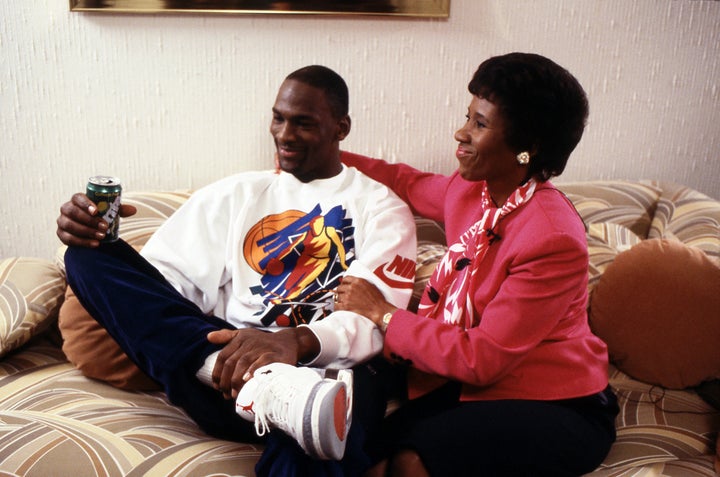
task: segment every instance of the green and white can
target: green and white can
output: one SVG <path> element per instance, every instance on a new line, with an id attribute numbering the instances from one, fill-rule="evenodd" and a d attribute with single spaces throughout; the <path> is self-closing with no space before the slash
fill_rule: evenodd
<path id="1" fill-rule="evenodd" d="M 120 180 L 116 177 L 104 176 L 94 176 L 89 178 L 86 190 L 86 194 L 90 200 L 96 204 L 99 214 L 109 225 L 105 238 L 101 242 L 113 242 L 119 239 L 119 212 L 121 200 L 121 193 L 122 189 Z"/>

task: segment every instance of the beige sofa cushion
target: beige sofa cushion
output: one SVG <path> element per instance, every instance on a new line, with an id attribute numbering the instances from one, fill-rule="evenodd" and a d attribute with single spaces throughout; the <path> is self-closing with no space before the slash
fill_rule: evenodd
<path id="1" fill-rule="evenodd" d="M 671 390 L 638 381 L 611 365 L 609 369 L 610 384 L 617 395 L 621 412 L 616 419 L 617 439 L 601 466 L 587 477 L 707 477 L 714 476 L 713 461 L 716 434 L 720 426 L 720 413 L 691 390 Z"/>
<path id="2" fill-rule="evenodd" d="M 720 202 L 686 186 L 664 182 L 648 182 L 662 188 L 662 193 L 657 205 L 649 233 L 649 238 L 671 238 L 700 249 L 720 266 Z"/>
<path id="3" fill-rule="evenodd" d="M 180 409 L 170 404 L 162 392 L 129 392 L 111 387 L 99 381 L 85 378 L 67 361 L 58 347 L 40 338 L 0 361 L 0 476 L 44 477 L 49 476 L 252 476 L 254 467 L 262 451 L 261 446 L 210 438 Z"/>
<path id="4" fill-rule="evenodd" d="M 64 277 L 60 270 L 49 261 L 36 258 L 13 258 L 0 261 L 0 357 L 18 348 L 53 324 L 62 301 L 65 287 Z"/>
<path id="5" fill-rule="evenodd" d="M 618 254 L 641 242 L 641 238 L 625 226 L 609 222 L 602 222 L 588 224 L 586 237 L 587 237 L 589 259 L 588 278 L 588 292 L 591 293 L 601 278 L 608 266 L 614 261 Z"/>
<path id="6" fill-rule="evenodd" d="M 631 181 L 621 181 L 599 181 L 571 183 L 558 183 L 557 187 L 567 195 L 573 203 L 586 224 L 601 223 L 612 223 L 620 225 L 628 229 L 637 236 L 643 239 L 647 238 L 658 200 L 661 194 L 661 190 L 653 184 Z"/>

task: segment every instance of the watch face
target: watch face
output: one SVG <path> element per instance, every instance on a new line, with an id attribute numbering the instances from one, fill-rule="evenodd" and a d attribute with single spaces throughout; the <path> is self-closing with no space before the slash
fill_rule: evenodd
<path id="1" fill-rule="evenodd" d="M 383 330 L 385 330 L 390 322 L 392 317 L 392 313 L 387 313 L 383 316 L 382 321 L 382 326 Z"/>

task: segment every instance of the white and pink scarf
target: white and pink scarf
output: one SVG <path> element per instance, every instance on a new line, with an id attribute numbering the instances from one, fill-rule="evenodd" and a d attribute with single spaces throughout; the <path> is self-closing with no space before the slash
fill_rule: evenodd
<path id="1" fill-rule="evenodd" d="M 478 325 L 474 320 L 473 293 L 471 286 L 491 243 L 500 237 L 495 234 L 495 228 L 500 220 L 529 201 L 533 195 L 537 182 L 532 178 L 513 192 L 501 208 L 494 207 L 485 183 L 481 197 L 481 205 L 484 210 L 483 217 L 461 235 L 459 241 L 451 245 L 431 277 L 419 306 L 419 314 L 467 329 Z"/>

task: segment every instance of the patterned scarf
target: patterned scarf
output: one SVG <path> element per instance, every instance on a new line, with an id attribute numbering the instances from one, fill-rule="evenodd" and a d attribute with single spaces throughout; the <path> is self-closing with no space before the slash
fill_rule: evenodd
<path id="1" fill-rule="evenodd" d="M 458 242 L 451 245 L 431 277 L 419 306 L 419 314 L 444 321 L 467 329 L 478 325 L 474 321 L 473 293 L 470 288 L 491 243 L 500 238 L 494 231 L 499 221 L 510 213 L 530 200 L 536 188 L 536 181 L 532 179 L 514 191 L 501 208 L 494 207 L 485 183 L 481 197 L 481 204 L 484 210 L 482 218 L 462 234 Z"/>

